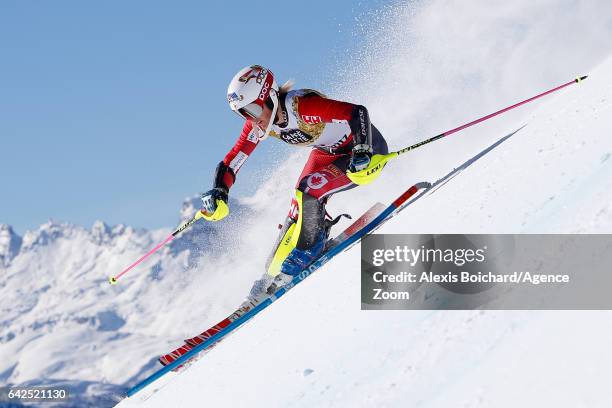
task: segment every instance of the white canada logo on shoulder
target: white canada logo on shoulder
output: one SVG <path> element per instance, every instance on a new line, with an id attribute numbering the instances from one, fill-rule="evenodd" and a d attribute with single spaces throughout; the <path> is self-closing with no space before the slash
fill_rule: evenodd
<path id="1" fill-rule="evenodd" d="M 306 123 L 309 124 L 315 124 L 320 123 L 322 122 L 322 118 L 320 116 L 312 115 L 301 115 L 302 120 Z"/>
<path id="2" fill-rule="evenodd" d="M 327 184 L 329 180 L 323 174 L 316 172 L 318 173 L 314 173 L 308 177 L 307 182 L 307 186 L 312 189 L 319 189 L 326 185 Z"/>

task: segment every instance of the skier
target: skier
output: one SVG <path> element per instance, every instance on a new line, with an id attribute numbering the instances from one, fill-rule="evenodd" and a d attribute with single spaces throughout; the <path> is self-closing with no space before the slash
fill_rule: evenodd
<path id="1" fill-rule="evenodd" d="M 367 109 L 363 106 L 330 99 L 319 92 L 308 89 L 291 90 L 292 85 L 289 81 L 279 88 L 271 71 L 259 65 L 242 68 L 233 78 L 228 88 L 228 101 L 231 109 L 245 120 L 241 134 L 233 147 L 217 166 L 212 189 L 202 195 L 204 218 L 210 221 L 218 221 L 229 215 L 228 194 L 240 169 L 258 144 L 269 136 L 292 145 L 313 147 L 309 157 L 298 179 L 288 215 L 266 265 L 266 271 L 261 279 L 255 282 L 247 300 L 256 303 L 268 294 L 290 281 L 294 276 L 303 270 L 323 252 L 331 227 L 340 217 L 333 220 L 326 216 L 325 205 L 332 194 L 355 187 L 356 173 L 360 171 L 359 184 L 366 184 L 376 178 L 380 172 L 373 169 L 368 176 L 372 154 L 388 154 L 387 143 L 377 129 L 371 124 Z"/>

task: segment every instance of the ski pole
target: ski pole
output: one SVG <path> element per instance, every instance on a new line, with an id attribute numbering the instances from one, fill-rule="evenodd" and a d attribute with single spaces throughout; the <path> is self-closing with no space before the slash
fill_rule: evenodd
<path id="1" fill-rule="evenodd" d="M 575 83 L 578 83 L 587 78 L 587 75 L 573 79 L 568 82 L 534 96 L 477 119 L 412 145 L 399 150 L 382 155 L 378 154 L 372 155 L 371 164 L 369 168 L 353 173 L 349 175 L 350 179 L 356 184 L 360 184 L 369 182 L 373 174 L 380 171 L 390 160 L 412 150 L 437 140 L 455 133 L 508 111 L 539 98 L 559 90 Z"/>
<path id="2" fill-rule="evenodd" d="M 196 222 L 203 217 L 202 210 L 198 210 L 193 219 L 186 222 L 181 225 L 171 234 L 163 241 L 156 246 L 132 264 L 126 268 L 118 274 L 114 276 L 109 277 L 110 284 L 116 284 L 118 279 L 136 266 L 176 237 L 180 233 L 191 226 Z"/>

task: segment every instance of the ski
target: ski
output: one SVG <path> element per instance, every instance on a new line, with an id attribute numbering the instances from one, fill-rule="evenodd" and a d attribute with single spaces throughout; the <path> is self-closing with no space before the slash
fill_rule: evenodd
<path id="1" fill-rule="evenodd" d="M 360 221 L 363 216 L 334 240 L 338 240 L 307 268 L 297 275 L 287 284 L 278 289 L 275 293 L 252 307 L 246 307 L 239 313 L 235 312 L 227 318 L 194 338 L 186 340 L 197 344 L 193 346 L 187 343 L 172 352 L 161 357 L 160 361 L 164 366 L 128 390 L 126 395 L 130 397 L 169 372 L 186 365 L 201 353 L 215 345 L 219 341 L 248 321 L 313 273 L 335 256 L 351 247 L 362 239 L 366 235 L 371 233 L 393 217 L 411 203 L 418 199 L 422 194 L 410 200 L 419 190 L 431 187 L 431 183 L 425 182 L 414 184 L 389 205 L 380 211 L 383 206 L 375 206 L 377 215 L 368 222 Z"/>
<path id="2" fill-rule="evenodd" d="M 173 362 L 190 351 L 196 346 L 204 342 L 225 329 L 233 322 L 241 317 L 254 307 L 257 305 L 253 305 L 250 307 L 243 307 L 236 310 L 232 314 L 198 335 L 190 339 L 186 339 L 184 344 L 169 353 L 164 355 L 159 358 L 160 363 L 165 366 Z M 182 365 L 175 368 L 173 371 L 178 371 L 185 365 Z M 209 348 L 211 348 L 215 345 L 210 344 Z"/>
<path id="3" fill-rule="evenodd" d="M 257 305 L 252 303 L 250 306 L 241 307 L 219 322 L 196 336 L 185 340 L 183 345 L 164 355 L 159 358 L 159 362 L 163 365 L 168 365 L 200 344 L 201 344 L 224 329 L 251 309 Z M 377 217 L 386 207 L 381 203 L 376 203 L 367 211 L 340 234 L 329 242 L 327 251 L 336 246 L 350 237 Z M 179 371 L 186 365 L 182 365 L 172 371 Z M 216 343 L 204 350 L 209 351 Z"/>

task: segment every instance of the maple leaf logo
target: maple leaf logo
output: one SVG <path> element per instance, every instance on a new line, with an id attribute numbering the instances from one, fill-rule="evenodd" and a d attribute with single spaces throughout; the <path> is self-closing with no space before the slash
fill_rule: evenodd
<path id="1" fill-rule="evenodd" d="M 322 183 L 322 177 L 318 176 L 315 176 L 311 177 L 311 183 L 314 185 L 318 185 Z"/>
<path id="2" fill-rule="evenodd" d="M 314 189 L 319 189 L 326 185 L 327 184 L 329 180 L 327 179 L 325 174 L 319 173 L 318 172 L 309 176 L 307 180 L 307 184 L 309 188 Z"/>

